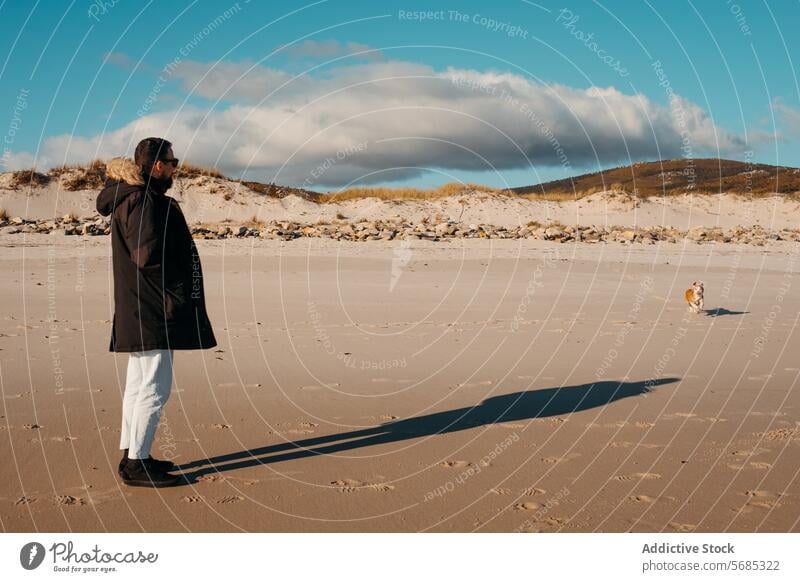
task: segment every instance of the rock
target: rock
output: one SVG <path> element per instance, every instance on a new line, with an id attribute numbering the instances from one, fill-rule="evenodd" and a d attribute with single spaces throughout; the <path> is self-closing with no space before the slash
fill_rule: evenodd
<path id="1" fill-rule="evenodd" d="M 554 240 L 563 237 L 565 233 L 560 227 L 550 226 L 552 227 L 547 227 L 544 231 L 544 236 L 546 240 Z"/>

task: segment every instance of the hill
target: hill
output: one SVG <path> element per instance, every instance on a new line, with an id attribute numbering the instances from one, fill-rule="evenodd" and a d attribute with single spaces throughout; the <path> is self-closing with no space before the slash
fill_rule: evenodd
<path id="1" fill-rule="evenodd" d="M 787 167 L 712 158 L 708 159 L 684 159 L 637 163 L 630 165 L 539 184 L 510 189 L 512 193 L 550 199 L 566 199 L 579 198 L 599 192 L 622 191 L 642 198 L 690 193 L 711 194 L 723 193 L 745 195 L 800 194 L 800 169 Z"/>

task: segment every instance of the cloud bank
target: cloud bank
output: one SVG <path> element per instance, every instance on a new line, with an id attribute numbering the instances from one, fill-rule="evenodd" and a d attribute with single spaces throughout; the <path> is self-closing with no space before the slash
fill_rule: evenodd
<path id="1" fill-rule="evenodd" d="M 197 164 L 217 166 L 230 175 L 279 183 L 326 187 L 407 179 L 434 168 L 446 171 L 506 169 L 551 166 L 575 168 L 635 160 L 690 156 L 740 154 L 747 148 L 743 136 L 717 127 L 705 109 L 677 95 L 665 106 L 641 94 L 626 94 L 612 87 L 578 88 L 537 82 L 516 74 L 451 68 L 439 71 L 423 64 L 401 61 L 366 62 L 297 76 L 287 71 L 245 63 L 184 61 L 171 72 L 171 82 L 177 82 L 187 94 L 210 100 L 208 107 L 189 106 L 143 116 L 118 129 L 94 136 L 55 136 L 46 140 L 37 156 L 29 152 L 12 153 L 8 161 L 11 167 L 48 166 L 132 153 L 139 139 L 152 135 L 164 136 L 174 142 L 176 155 Z M 299 51 L 341 51 L 341 46 L 304 46 Z"/>

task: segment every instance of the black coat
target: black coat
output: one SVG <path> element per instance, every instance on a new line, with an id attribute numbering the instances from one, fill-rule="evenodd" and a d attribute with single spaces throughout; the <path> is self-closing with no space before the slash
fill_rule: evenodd
<path id="1" fill-rule="evenodd" d="M 206 310 L 200 258 L 182 212 L 174 199 L 142 183 L 130 183 L 115 177 L 109 166 L 106 186 L 97 197 L 97 211 L 104 216 L 112 215 L 111 228 L 115 308 L 110 346 L 111 352 L 131 352 L 155 349 L 207 349 L 217 345 Z"/>

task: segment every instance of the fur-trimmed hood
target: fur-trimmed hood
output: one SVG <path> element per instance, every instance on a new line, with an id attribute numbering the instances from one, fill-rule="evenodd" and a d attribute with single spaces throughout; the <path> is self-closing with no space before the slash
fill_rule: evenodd
<path id="1" fill-rule="evenodd" d="M 118 157 L 110 160 L 106 166 L 106 175 L 109 180 L 116 181 L 121 181 L 131 185 L 144 185 L 144 181 L 141 174 L 140 168 L 136 165 L 134 161 L 128 158 Z"/>
<path id="2" fill-rule="evenodd" d="M 102 216 L 109 216 L 117 205 L 132 193 L 143 189 L 145 184 L 139 168 L 131 159 L 119 157 L 111 159 L 106 166 L 106 186 L 98 195 L 96 202 L 96 209 Z"/>

